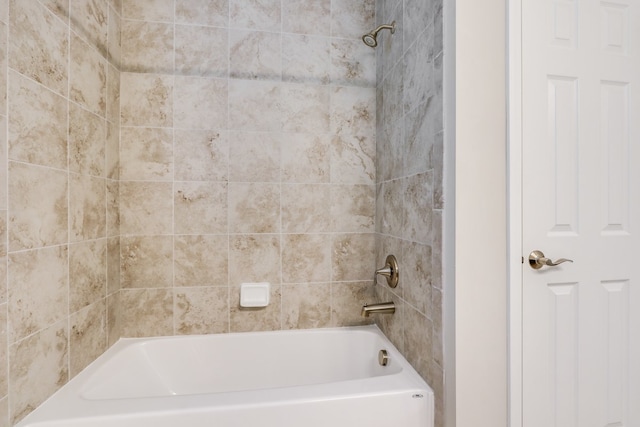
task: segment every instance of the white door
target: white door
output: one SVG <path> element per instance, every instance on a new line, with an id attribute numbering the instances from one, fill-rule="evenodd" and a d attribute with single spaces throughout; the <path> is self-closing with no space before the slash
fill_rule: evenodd
<path id="1" fill-rule="evenodd" d="M 522 426 L 530 427 L 640 427 L 640 0 L 522 0 L 522 154 L 523 210 L 522 369 Z M 551 261 L 566 257 L 574 261 L 533 270 L 526 259 L 533 250 L 542 251 Z"/>

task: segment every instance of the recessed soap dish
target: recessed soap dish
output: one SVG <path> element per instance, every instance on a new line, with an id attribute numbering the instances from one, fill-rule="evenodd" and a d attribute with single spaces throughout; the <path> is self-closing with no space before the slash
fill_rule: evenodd
<path id="1" fill-rule="evenodd" d="M 270 284 L 267 282 L 262 282 L 260 283 L 243 283 L 240 288 L 240 306 L 249 308 L 266 307 L 270 301 Z"/>

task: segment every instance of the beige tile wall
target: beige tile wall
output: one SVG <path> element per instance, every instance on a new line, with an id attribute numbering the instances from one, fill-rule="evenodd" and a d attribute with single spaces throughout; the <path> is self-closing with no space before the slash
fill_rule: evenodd
<path id="1" fill-rule="evenodd" d="M 376 0 L 378 24 L 396 22 L 396 33 L 392 36 L 387 32 L 381 34 L 381 45 L 377 49 L 377 102 L 376 213 L 376 263 L 382 266 L 388 253 L 397 255 L 401 274 L 398 287 L 391 290 L 382 279 L 376 282 L 377 299 L 395 301 L 399 311 L 392 317 L 379 317 L 378 322 L 385 333 L 433 388 L 436 396 L 436 426 L 443 426 L 443 385 L 442 270 L 442 211 L 445 202 L 442 197 L 443 133 L 442 56 L 442 0 Z"/>
<path id="2" fill-rule="evenodd" d="M 0 349 L 0 425 L 11 425 L 22 418 L 96 358 L 118 337 L 114 332 L 116 312 L 108 313 L 107 307 L 116 308 L 120 286 L 119 269 L 118 187 L 120 46 L 120 4 L 114 0 L 1 0 L 0 5 L 0 187 Z"/>
<path id="3" fill-rule="evenodd" d="M 357 39 L 374 24 L 374 2 L 249 0 L 187 1 L 159 0 L 153 1 L 123 0 L 122 42 L 120 179 L 121 259 L 121 329 L 125 336 L 182 334 L 304 328 L 361 324 L 360 306 L 373 297 L 375 184 L 375 54 Z M 240 309 L 239 284 L 266 280 L 272 284 L 271 305 L 265 309 Z"/>

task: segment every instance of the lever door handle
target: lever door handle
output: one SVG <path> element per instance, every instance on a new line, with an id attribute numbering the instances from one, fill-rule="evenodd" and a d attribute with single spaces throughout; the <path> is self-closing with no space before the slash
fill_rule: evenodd
<path id="1" fill-rule="evenodd" d="M 572 262 L 574 261 L 569 259 L 563 258 L 559 258 L 558 260 L 554 261 L 549 258 L 545 257 L 544 253 L 538 250 L 535 250 L 530 253 L 529 258 L 529 264 L 532 268 L 537 270 L 545 266 L 552 266 L 550 267 L 556 266 L 565 262 Z"/>

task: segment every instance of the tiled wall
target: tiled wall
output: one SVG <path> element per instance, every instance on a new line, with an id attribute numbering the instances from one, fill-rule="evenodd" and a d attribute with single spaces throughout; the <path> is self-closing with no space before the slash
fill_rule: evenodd
<path id="1" fill-rule="evenodd" d="M 117 200 L 118 189 L 112 173 L 117 161 L 119 126 L 119 6 L 116 1 L 98 0 L 1 0 L 0 5 L 0 193 L 0 329 L 0 425 L 12 424 L 24 416 L 86 366 L 107 348 L 109 325 L 107 307 L 118 286 L 118 249 L 117 206 L 107 200 Z"/>
<path id="2" fill-rule="evenodd" d="M 337 326 L 363 323 L 359 313 L 363 302 L 373 299 L 375 183 L 375 54 L 358 39 L 374 25 L 374 0 L 213 0 L 123 0 L 122 43 L 120 186 L 121 242 L 121 328 L 124 336 L 211 333 Z M 266 280 L 272 284 L 271 303 L 267 309 L 239 309 L 239 284 Z"/>
<path id="3" fill-rule="evenodd" d="M 377 0 L 377 24 L 396 22 L 396 34 L 384 32 L 381 37 L 382 44 L 377 48 L 377 105 L 376 254 L 377 264 L 382 266 L 388 253 L 397 255 L 400 271 L 400 280 L 397 288 L 391 290 L 383 279 L 377 281 L 376 291 L 378 300 L 393 300 L 398 308 L 395 315 L 377 318 L 382 329 L 432 387 L 436 395 L 436 426 L 443 426 L 443 399 L 442 256 L 442 211 L 445 202 L 442 197 L 443 131 L 443 81 L 442 0 Z"/>

